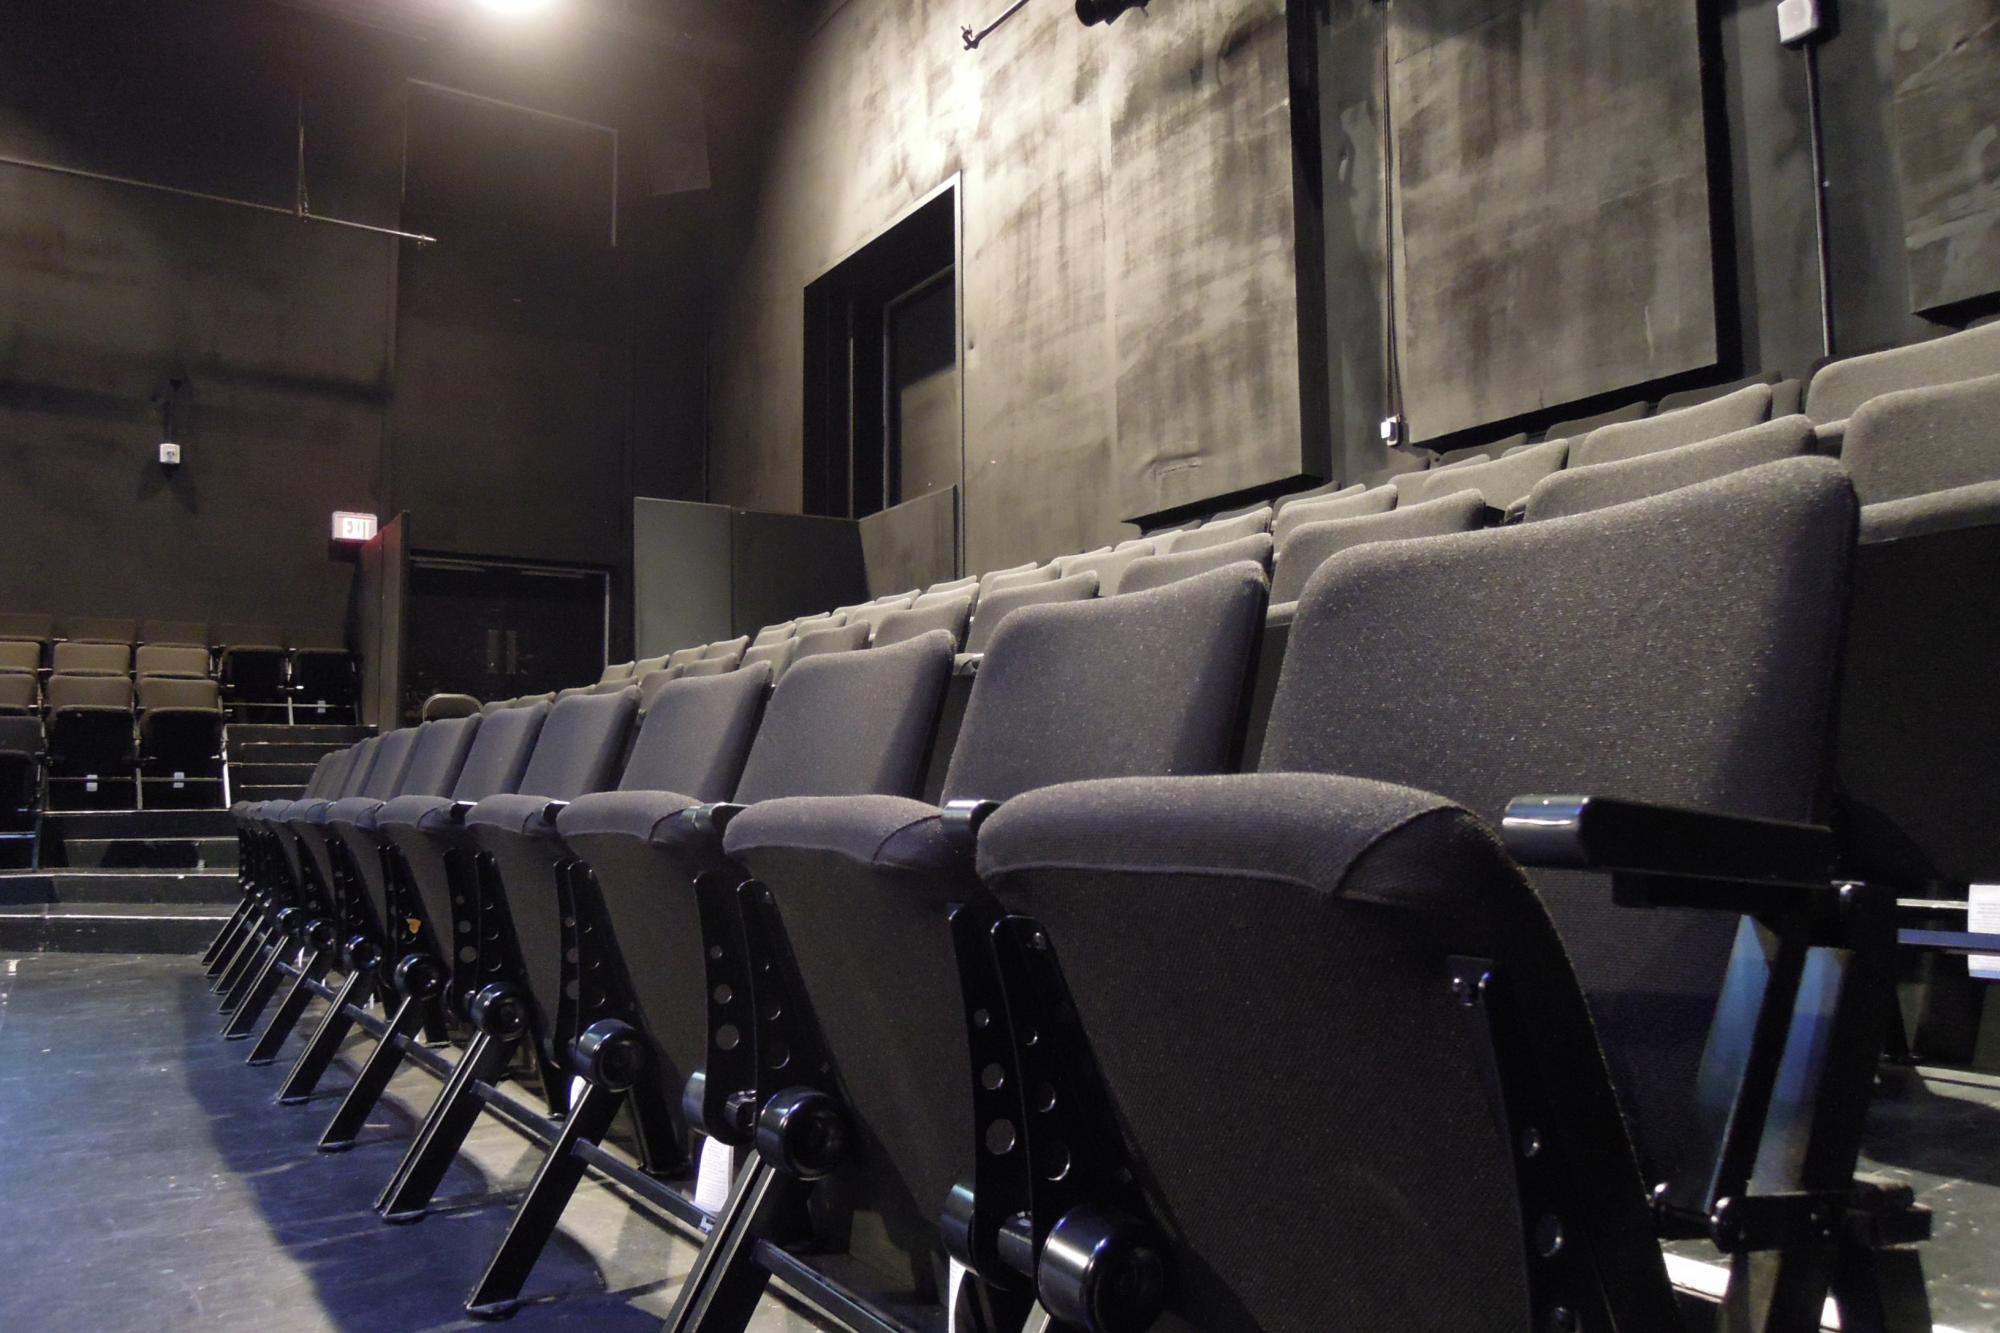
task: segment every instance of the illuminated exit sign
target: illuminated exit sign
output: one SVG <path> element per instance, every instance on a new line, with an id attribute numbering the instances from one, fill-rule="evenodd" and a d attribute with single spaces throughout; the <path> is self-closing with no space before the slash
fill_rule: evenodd
<path id="1" fill-rule="evenodd" d="M 375 538 L 378 528 L 378 520 L 376 514 L 359 512 L 335 511 L 332 516 L 332 539 L 337 542 L 364 543 Z"/>

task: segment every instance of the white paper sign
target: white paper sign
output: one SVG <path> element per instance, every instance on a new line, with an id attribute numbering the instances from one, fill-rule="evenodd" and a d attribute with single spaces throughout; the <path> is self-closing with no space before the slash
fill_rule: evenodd
<path id="1" fill-rule="evenodd" d="M 1977 934 L 2000 935 L 2000 884 L 1970 885 L 1969 896 L 1968 931 Z M 2000 980 L 2000 955 L 1971 955 L 1968 960 L 1969 973 L 1974 978 Z"/>

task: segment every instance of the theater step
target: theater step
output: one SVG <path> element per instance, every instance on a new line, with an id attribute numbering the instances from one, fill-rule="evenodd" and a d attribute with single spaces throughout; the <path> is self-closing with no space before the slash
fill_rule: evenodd
<path id="1" fill-rule="evenodd" d="M 0 907 L 0 954 L 71 952 L 92 953 L 193 954 L 204 949 L 231 913 L 231 906 L 165 903 L 47 903 Z"/>
<path id="2" fill-rule="evenodd" d="M 159 905 L 233 906 L 238 896 L 238 881 L 233 871 L 164 872 L 157 870 L 74 869 L 0 873 L 0 908 L 18 908 L 48 905 L 78 906 Z"/>
<path id="3" fill-rule="evenodd" d="M 53 812 L 45 817 L 43 829 L 44 845 L 75 840 L 103 840 L 209 839 L 235 836 L 235 824 L 226 809 L 155 809 Z"/>
<path id="4" fill-rule="evenodd" d="M 45 848 L 45 866 L 61 865 L 72 869 L 233 871 L 237 863 L 238 843 L 234 837 L 121 838 L 69 838 L 58 847 Z"/>
<path id="5" fill-rule="evenodd" d="M 246 744 L 259 743 L 306 743 L 319 745 L 323 748 L 337 748 L 365 738 L 373 733 L 371 728 L 347 725 L 252 723 L 231 723 L 225 731 L 230 742 Z"/>

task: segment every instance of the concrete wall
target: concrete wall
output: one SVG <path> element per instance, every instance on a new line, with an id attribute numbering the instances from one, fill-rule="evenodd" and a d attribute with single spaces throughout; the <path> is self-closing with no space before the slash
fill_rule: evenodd
<path id="1" fill-rule="evenodd" d="M 1180 0 L 1124 16 L 1113 29 L 1081 27 L 1067 3 L 1032 4 L 968 53 L 957 28 L 980 15 L 932 0 L 852 0 L 827 5 L 784 78 L 740 253 L 725 265 L 712 345 L 711 500 L 767 508 L 797 508 L 801 495 L 803 288 L 956 173 L 961 200 L 967 563 L 972 570 L 1083 548 L 1119 534 L 1120 518 L 1297 473 L 1301 442 L 1289 89 L 1284 14 L 1279 0 Z"/>

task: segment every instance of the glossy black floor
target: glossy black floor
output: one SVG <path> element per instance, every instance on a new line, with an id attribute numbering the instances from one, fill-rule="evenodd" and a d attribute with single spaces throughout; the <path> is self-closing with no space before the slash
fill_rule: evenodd
<path id="1" fill-rule="evenodd" d="M 529 1304 L 505 1325 L 475 1325 L 458 1308 L 508 1223 L 509 1205 L 531 1177 L 537 1154 L 527 1141 L 488 1116 L 439 1193 L 440 1210 L 414 1227 L 384 1226 L 369 1205 L 409 1139 L 410 1117 L 439 1086 L 429 1075 L 408 1072 L 353 1152 L 328 1157 L 312 1147 L 352 1069 L 328 1075 L 330 1092 L 306 1107 L 278 1107 L 272 1099 L 287 1062 L 256 1070 L 242 1065 L 248 1044 L 218 1041 L 216 1007 L 193 957 L 35 954 L 0 959 L 0 1325 L 11 1330 L 420 1330 L 471 1327 L 655 1330 L 676 1296 L 693 1248 L 600 1182 L 585 1183 L 529 1287 Z M 769 1297 L 757 1333 L 803 1333 L 821 1326 Z"/>
<path id="2" fill-rule="evenodd" d="M 244 1068 L 246 1044 L 217 1041 L 215 1004 L 192 957 L 37 954 L 0 959 L 0 1328 L 27 1330 L 417 1330 L 483 1327 L 463 1318 L 458 1302 L 477 1278 L 537 1160 L 531 1144 L 488 1116 L 439 1193 L 440 1210 L 412 1229 L 382 1225 L 369 1205 L 408 1141 L 411 1119 L 438 1087 L 427 1074 L 405 1072 L 386 1107 L 349 1155 L 321 1156 L 311 1146 L 352 1070 L 328 1076 L 330 1091 L 306 1108 L 279 1108 L 271 1100 L 285 1068 Z M 2000 1077 L 1929 1069 L 1894 1072 L 1875 1107 L 1868 1168 L 1907 1177 L 1936 1212 L 1938 1231 L 1925 1259 L 1938 1328 L 2000 1332 Z M 654 1329 L 673 1302 L 693 1249 L 602 1182 L 581 1189 L 509 1328 Z M 806 1333 L 822 1325 L 769 1297 L 754 1333 Z M 1694 1247 L 1676 1247 L 1675 1279 L 1698 1289 L 1721 1275 Z"/>

